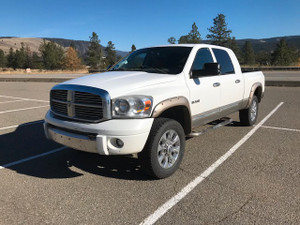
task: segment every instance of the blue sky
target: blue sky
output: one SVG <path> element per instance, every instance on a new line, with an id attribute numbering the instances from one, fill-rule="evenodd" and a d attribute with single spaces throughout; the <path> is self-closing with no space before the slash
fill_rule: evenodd
<path id="1" fill-rule="evenodd" d="M 133 43 L 138 48 L 149 46 L 167 44 L 167 39 L 172 36 L 177 38 L 188 33 L 194 21 L 198 26 L 202 39 L 206 39 L 207 28 L 211 26 L 218 13 L 223 13 L 226 17 L 228 28 L 232 30 L 232 35 L 238 39 L 251 38 L 263 38 L 292 35 L 300 35 L 300 0 L 236 0 L 212 0 L 208 1 L 196 0 L 189 1 L 165 0 L 96 0 L 79 0 L 0 0 L 0 36 L 35 37 L 52 37 L 82 40 L 88 40 L 92 32 L 96 32 L 101 40 L 101 45 L 107 45 L 107 41 L 112 41 L 118 50 L 129 51 Z"/>

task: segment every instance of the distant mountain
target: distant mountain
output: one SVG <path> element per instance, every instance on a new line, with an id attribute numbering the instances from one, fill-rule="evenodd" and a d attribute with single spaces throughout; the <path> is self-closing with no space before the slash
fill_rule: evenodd
<path id="1" fill-rule="evenodd" d="M 285 39 L 288 45 L 293 48 L 300 50 L 300 36 L 282 36 L 284 37 L 279 37 L 260 39 L 243 39 L 237 40 L 237 44 L 242 48 L 246 41 L 250 41 L 255 52 L 263 51 L 270 52 L 274 51 L 276 47 L 276 46 L 280 41 L 281 39 Z"/>
<path id="2" fill-rule="evenodd" d="M 86 57 L 86 54 L 88 50 L 89 45 L 89 41 L 76 40 L 57 38 L 45 38 L 43 39 L 48 40 L 56 43 L 62 46 L 63 47 L 69 47 L 72 41 L 79 55 L 80 56 L 84 58 Z M 126 56 L 129 53 L 127 52 L 116 50 L 117 55 L 118 55 L 122 57 Z M 104 53 L 104 48 L 106 47 L 101 46 Z"/>

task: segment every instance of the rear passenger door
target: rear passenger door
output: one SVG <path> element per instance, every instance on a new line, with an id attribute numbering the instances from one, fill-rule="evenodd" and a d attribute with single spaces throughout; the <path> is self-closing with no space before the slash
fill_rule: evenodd
<path id="1" fill-rule="evenodd" d="M 217 61 L 221 65 L 220 84 L 221 93 L 220 102 L 220 112 L 224 114 L 234 112 L 239 106 L 243 97 L 244 87 L 244 80 L 241 73 L 235 71 L 231 58 L 227 51 L 222 49 L 212 48 L 213 52 Z"/>

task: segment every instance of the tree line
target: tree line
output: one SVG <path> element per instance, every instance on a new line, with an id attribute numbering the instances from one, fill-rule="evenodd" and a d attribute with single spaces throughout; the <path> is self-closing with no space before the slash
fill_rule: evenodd
<path id="1" fill-rule="evenodd" d="M 208 28 L 209 34 L 206 36 L 207 40 L 205 41 L 202 40 L 201 35 L 195 22 L 192 25 L 192 30 L 186 35 L 181 35 L 177 41 L 175 37 L 170 37 L 167 41 L 171 44 L 189 44 L 207 43 L 227 47 L 231 49 L 235 52 L 238 59 L 242 65 L 262 65 L 287 66 L 294 65 L 298 63 L 299 57 L 299 50 L 294 49 L 287 45 L 285 39 L 281 39 L 279 43 L 276 45 L 276 49 L 272 52 L 262 51 L 255 53 L 253 49 L 252 45 L 250 41 L 246 41 L 240 49 L 235 37 L 231 37 L 232 30 L 227 28 L 228 24 L 226 23 L 226 19 L 224 14 L 218 14 L 213 20 L 213 26 Z"/>
<path id="2" fill-rule="evenodd" d="M 104 53 L 102 50 L 99 37 L 94 31 L 90 38 L 90 42 L 88 50 L 85 59 L 79 57 L 75 47 L 74 42 L 70 44 L 66 51 L 63 47 L 51 41 L 43 41 L 39 47 L 38 52 L 32 52 L 29 46 L 21 42 L 21 48 L 14 51 L 11 47 L 7 55 L 0 48 L 0 68 L 26 69 L 27 68 L 36 69 L 40 69 L 55 70 L 59 69 L 76 70 L 84 68 L 87 65 L 91 69 L 98 70 L 105 69 L 109 66 L 114 64 L 119 61 L 121 57 L 117 55 L 113 42 L 111 41 L 108 42 L 106 47 L 104 47 Z M 131 48 L 131 52 L 136 50 L 134 43 Z"/>

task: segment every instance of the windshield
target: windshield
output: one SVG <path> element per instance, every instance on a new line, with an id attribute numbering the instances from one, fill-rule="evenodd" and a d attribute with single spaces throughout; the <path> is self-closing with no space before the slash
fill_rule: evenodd
<path id="1" fill-rule="evenodd" d="M 174 74 L 178 74 L 182 71 L 190 52 L 192 48 L 190 47 L 156 47 L 154 48 L 149 48 L 138 50 L 132 53 L 123 59 L 110 69 L 110 71 L 143 71 L 151 73 Z"/>

